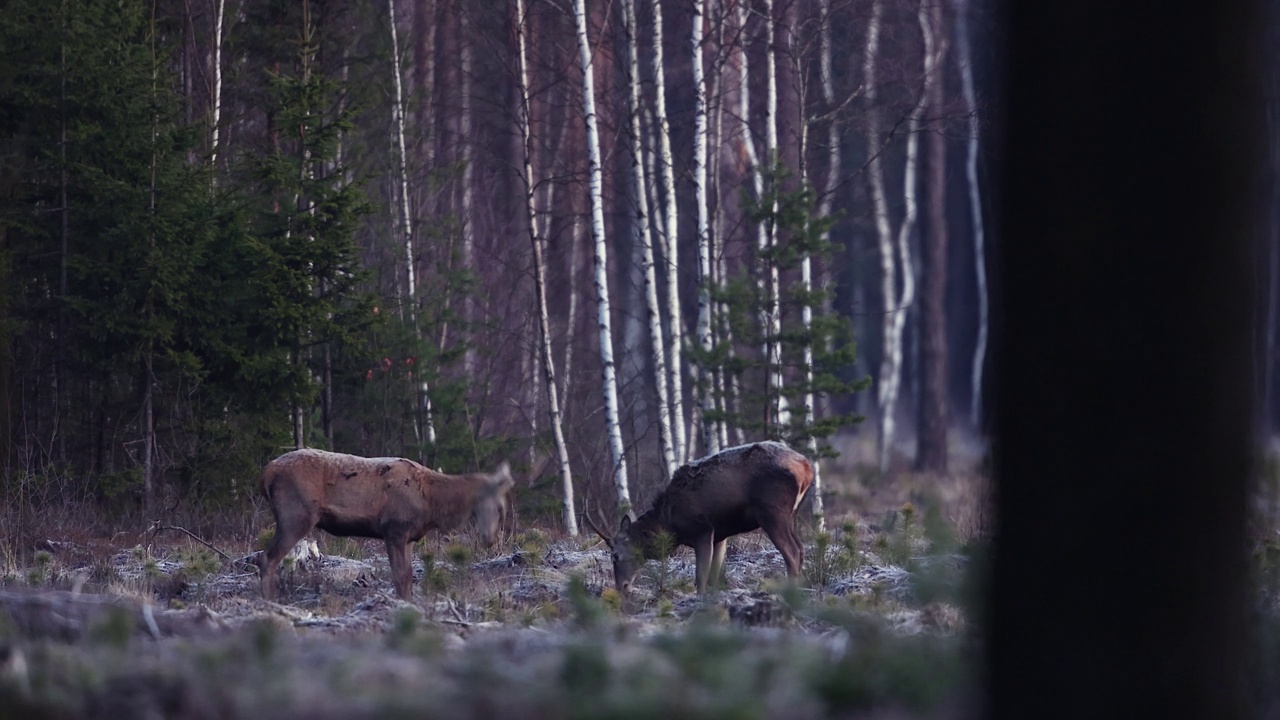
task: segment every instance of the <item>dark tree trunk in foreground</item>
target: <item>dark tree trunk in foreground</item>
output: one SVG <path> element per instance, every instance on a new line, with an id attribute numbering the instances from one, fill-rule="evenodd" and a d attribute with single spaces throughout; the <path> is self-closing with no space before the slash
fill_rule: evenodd
<path id="1" fill-rule="evenodd" d="M 946 298 L 948 266 L 948 240 L 946 210 L 946 157 L 947 137 L 941 126 L 926 135 L 927 153 L 925 160 L 927 184 L 926 209 L 929 227 L 923 237 L 922 258 L 923 282 L 921 290 L 921 346 L 920 405 L 917 417 L 917 470 L 945 475 L 948 469 L 947 429 L 949 424 L 947 379 L 948 368 Z M 947 34 L 944 30 L 944 16 L 942 3 L 933 3 L 928 10 L 929 23 L 933 31 L 937 56 L 932 69 L 940 76 L 926 85 L 925 115 L 938 119 L 944 112 L 943 73 Z"/>
<path id="2" fill-rule="evenodd" d="M 1245 716 L 1244 677 L 1252 639 L 1247 632 L 1246 515 L 1251 453 L 1253 262 L 1263 161 L 1258 2 L 1189 5 L 1093 2 L 1004 4 L 1007 79 L 1001 174 L 1000 278 L 994 464 L 998 485 L 998 525 L 989 620 L 988 714 L 1000 718 L 1165 717 L 1235 718 Z"/>

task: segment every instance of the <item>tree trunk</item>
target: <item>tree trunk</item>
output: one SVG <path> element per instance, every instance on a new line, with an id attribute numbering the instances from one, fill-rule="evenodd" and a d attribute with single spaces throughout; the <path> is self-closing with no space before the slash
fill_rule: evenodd
<path id="1" fill-rule="evenodd" d="M 405 113 L 395 4 L 395 0 L 388 0 L 389 23 L 393 54 L 393 82 L 395 93 L 393 116 L 399 175 L 399 210 L 405 249 L 407 295 L 405 308 L 406 318 L 416 335 L 420 334 L 416 292 L 414 243 L 405 140 Z M 432 413 L 432 407 L 425 372 L 420 372 L 416 414 L 420 414 L 422 426 L 419 437 L 428 446 L 436 445 L 436 435 Z"/>
<path id="2" fill-rule="evenodd" d="M 766 427 L 771 424 L 780 431 L 790 424 L 790 414 L 787 408 L 787 400 L 783 393 L 783 380 L 781 362 L 780 290 L 777 264 L 770 259 L 762 259 L 762 276 L 767 284 L 766 325 L 763 329 L 766 335 L 765 354 L 769 371 L 768 393 L 770 397 L 771 417 L 766 419 Z M 778 93 L 774 5 L 773 0 L 764 0 L 766 61 L 765 161 L 770 177 L 769 185 L 776 186 L 777 180 L 775 173 L 780 161 L 778 138 Z M 771 187 L 769 214 L 765 224 L 765 240 L 762 250 L 772 251 L 777 242 L 777 214 L 776 187 Z"/>
<path id="3" fill-rule="evenodd" d="M 702 352 L 709 354 L 713 347 L 711 328 L 711 260 L 709 242 L 709 213 L 706 180 L 707 152 L 707 102 L 703 63 L 703 36 L 704 0 L 694 0 L 691 41 L 693 78 L 695 99 L 694 158 L 691 174 L 695 189 L 695 199 L 697 210 L 698 284 L 698 315 L 697 334 Z M 709 416 L 714 410 L 713 391 L 713 375 L 709 366 L 700 368 L 699 391 L 701 405 L 700 430 L 708 455 L 719 451 L 718 437 L 710 423 Z"/>
<path id="4" fill-rule="evenodd" d="M 1105 2 L 1003 4 L 1006 45 L 1001 193 L 1000 294 L 992 339 L 995 496 L 999 513 L 986 624 L 986 716 L 992 718 L 1168 717 L 1245 718 L 1275 716 L 1274 664 L 1259 663 L 1258 642 L 1275 625 L 1251 579 L 1251 482 L 1262 454 L 1253 431 L 1250 347 L 1263 160 L 1263 2 L 1160 5 L 1158 33 L 1150 33 L 1153 5 Z M 1116 128 L 1141 128 L 1139 136 Z"/>
<path id="5" fill-rule="evenodd" d="M 654 0 L 653 5 L 653 31 L 656 126 L 659 144 L 660 163 L 665 203 L 663 233 L 666 241 L 664 250 L 667 287 L 667 311 L 668 317 L 666 343 L 669 355 L 671 427 L 675 442 L 676 463 L 682 464 L 690 459 L 686 441 L 685 414 L 683 396 L 683 318 L 679 293 L 679 260 L 677 198 L 670 135 L 670 126 L 666 108 L 665 71 L 663 51 L 664 30 L 661 0 Z"/>
<path id="6" fill-rule="evenodd" d="M 830 0 L 820 0 L 820 57 L 821 87 L 824 105 L 828 113 L 834 111 L 835 102 L 832 60 Z M 832 202 L 837 187 L 841 161 L 841 137 L 836 119 L 833 115 L 829 120 L 827 143 L 827 176 L 818 209 L 818 216 L 824 218 L 831 214 Z M 816 437 L 810 434 L 807 444 L 810 455 L 814 462 L 814 479 L 810 494 L 818 532 L 826 530 L 818 449 Z M 805 383 L 807 388 L 804 400 L 806 422 L 814 423 L 817 411 L 812 385 L 814 380 L 813 365 L 813 349 L 811 340 L 805 343 L 804 352 Z M 811 291 L 812 277 L 811 257 L 806 253 L 801 263 L 802 288 L 806 295 Z M 807 301 L 802 309 L 802 322 L 808 336 L 812 330 L 812 306 Z M 823 240 L 829 240 L 829 231 L 824 233 Z"/>
<path id="7" fill-rule="evenodd" d="M 968 118 L 968 135 L 966 149 L 966 174 L 974 245 L 978 311 L 978 329 L 972 365 L 971 386 L 970 420 L 976 432 L 982 433 L 983 390 L 984 368 L 988 336 L 988 294 L 986 268 L 985 230 L 978 173 L 978 161 L 980 146 L 980 125 L 972 68 L 970 28 L 969 24 L 970 0 L 958 0 L 956 36 L 962 93 Z"/>
<path id="8" fill-rule="evenodd" d="M 636 23 L 635 0 L 623 0 L 623 12 L 628 51 L 628 110 L 630 117 L 632 166 L 636 205 L 636 240 L 642 250 L 645 299 L 648 312 L 650 338 L 653 350 L 652 364 L 658 401 L 658 416 L 661 445 L 668 478 L 673 475 L 678 465 L 670 418 L 670 405 L 667 385 L 668 375 L 665 357 L 661 309 L 659 305 L 654 257 L 653 240 L 647 196 L 647 180 L 645 172 L 642 142 L 640 82 L 639 75 L 639 47 Z"/>
<path id="9" fill-rule="evenodd" d="M 884 9 L 882 0 L 874 0 L 868 29 L 864 63 L 864 83 L 869 107 L 866 132 L 869 151 L 868 176 L 881 262 L 883 315 L 882 361 L 877 386 L 880 431 L 878 437 L 878 465 L 882 473 L 888 471 L 896 429 L 895 415 L 903 364 L 903 330 L 906 315 L 914 301 L 914 279 L 909 242 L 916 219 L 916 176 L 918 160 L 919 130 L 923 93 L 909 114 L 904 180 L 904 217 L 898 229 L 896 247 L 886 192 L 884 162 L 885 144 L 881 137 L 881 110 L 877 104 L 878 62 L 879 42 Z"/>
<path id="10" fill-rule="evenodd" d="M 223 24 L 225 12 L 225 0 L 214 0 L 214 23 L 212 43 L 212 84 L 210 138 L 210 188 L 216 187 L 217 179 L 217 164 L 221 115 L 222 91 L 222 64 L 221 60 L 223 33 Z"/>
<path id="11" fill-rule="evenodd" d="M 583 113 L 586 127 L 591 209 L 591 226 L 595 247 L 595 283 L 598 300 L 598 322 L 602 367 L 602 379 L 606 421 L 611 457 L 613 465 L 611 474 L 615 483 L 619 513 L 630 513 L 631 505 L 620 423 L 616 386 L 616 372 L 613 353 L 608 282 L 607 244 L 605 234 L 603 203 L 603 184 L 598 127 L 595 105 L 592 52 L 588 34 L 585 0 L 573 0 L 573 8 L 577 29 L 577 36 L 583 74 Z"/>
<path id="12" fill-rule="evenodd" d="M 925 235 L 922 253 L 923 284 L 920 318 L 920 401 L 917 419 L 917 471 L 945 474 L 948 468 L 947 440 L 949 420 L 948 399 L 946 291 L 948 242 L 946 210 L 946 135 L 936 127 L 928 136 L 928 191 L 929 233 Z M 943 113 L 942 62 L 946 52 L 943 5 L 935 1 L 921 11 L 920 19 L 927 52 L 923 96 L 931 118 L 939 118 Z"/>

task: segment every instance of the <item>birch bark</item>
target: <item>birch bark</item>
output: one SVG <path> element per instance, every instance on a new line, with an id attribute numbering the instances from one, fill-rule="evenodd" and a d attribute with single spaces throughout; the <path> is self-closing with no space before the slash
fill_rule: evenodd
<path id="1" fill-rule="evenodd" d="M 628 108 L 630 116 L 632 166 L 635 189 L 637 242 L 641 246 L 645 296 L 649 322 L 650 338 L 653 350 L 652 364 L 659 409 L 658 415 L 661 445 L 668 478 L 673 475 L 678 465 L 672 430 L 667 382 L 668 376 L 665 358 L 662 316 L 658 298 L 652 231 L 646 190 L 647 184 L 642 143 L 640 79 L 639 81 L 639 47 L 636 23 L 635 0 L 623 0 L 623 11 L 628 51 Z"/>
<path id="2" fill-rule="evenodd" d="M 686 441 L 685 416 L 683 396 L 683 319 L 679 290 L 678 216 L 669 119 L 666 108 L 665 71 L 663 49 L 664 32 L 661 0 L 653 0 L 653 32 L 656 124 L 665 207 L 663 214 L 663 226 L 668 318 L 666 343 L 669 354 L 671 428 L 675 441 L 675 454 L 677 463 L 682 464 L 690 458 Z"/>
<path id="3" fill-rule="evenodd" d="M 712 281 L 709 241 L 709 213 L 705 171 L 707 163 L 707 101 L 703 62 L 703 0 L 694 0 L 691 39 L 693 79 L 695 88 L 694 162 L 691 172 L 695 190 L 697 215 L 698 279 L 698 313 L 697 334 L 700 346 L 705 354 L 712 351 L 710 286 Z M 709 455 L 719 451 L 718 436 L 709 423 L 708 416 L 714 409 L 712 373 L 708 367 L 700 370 L 701 433 Z"/>
<path id="4" fill-rule="evenodd" d="M 223 79 L 221 59 L 223 32 L 223 25 L 225 10 L 225 0 L 216 0 L 214 7 L 214 24 L 212 44 L 213 55 L 210 142 L 210 188 L 216 187 L 217 179 L 217 163 L 221 114 L 222 83 Z"/>
<path id="5" fill-rule="evenodd" d="M 610 299 L 607 272 L 607 246 L 605 234 L 603 207 L 603 184 L 598 126 L 595 107 L 592 50 L 588 35 L 585 0 L 574 0 L 572 5 L 576 23 L 577 37 L 583 74 L 583 113 L 586 126 L 592 234 L 595 246 L 595 283 L 598 300 L 598 321 L 605 414 L 612 464 L 612 475 L 616 489 L 619 512 L 630 513 L 631 505 L 621 432 L 616 387 L 616 371 L 612 344 Z"/>
<path id="6" fill-rule="evenodd" d="M 883 154 L 884 144 L 881 138 L 881 110 L 876 104 L 878 96 L 877 58 L 884 7 L 882 0 L 874 0 L 868 30 L 863 72 L 869 106 L 866 134 L 871 156 L 868 166 L 868 175 L 882 268 L 883 334 L 883 349 L 877 396 L 879 417 L 878 462 L 881 472 L 887 472 L 896 430 L 895 413 L 903 363 L 902 334 L 906 314 L 914 300 L 914 277 L 909 242 L 917 216 L 916 179 L 918 160 L 918 133 L 923 92 L 909 114 L 904 181 L 904 217 L 895 238 L 888 207 Z M 927 58 L 932 48 L 926 48 Z"/>
<path id="7" fill-rule="evenodd" d="M 551 342 L 551 337 L 545 287 L 546 281 L 543 241 L 539 234 L 535 208 L 536 187 L 532 165 L 533 151 L 531 136 L 529 105 L 529 76 L 525 32 L 525 11 L 524 0 L 515 0 L 518 69 L 519 73 L 521 110 L 520 127 L 524 147 L 523 166 L 528 223 L 534 259 L 535 281 L 539 318 L 541 359 L 548 399 L 548 409 L 560 467 L 561 483 L 565 530 L 572 538 L 578 535 L 570 461 L 563 432 Z"/>
<path id="8" fill-rule="evenodd" d="M 402 77 L 396 17 L 395 0 L 388 0 L 389 23 L 391 35 L 395 98 L 393 106 L 393 118 L 398 154 L 400 220 L 405 247 L 407 303 L 406 308 L 407 318 L 416 335 L 419 331 L 414 262 L 414 244 L 405 141 L 405 111 L 403 97 Z M 418 391 L 418 402 L 423 424 L 422 432 L 428 445 L 435 445 L 436 440 L 429 389 L 424 373 L 420 373 L 421 380 Z"/>

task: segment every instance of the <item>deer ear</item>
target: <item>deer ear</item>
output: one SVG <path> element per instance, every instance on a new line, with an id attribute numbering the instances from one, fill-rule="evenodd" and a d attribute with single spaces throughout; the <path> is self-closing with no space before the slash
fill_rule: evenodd
<path id="1" fill-rule="evenodd" d="M 629 515 L 624 515 L 621 521 L 619 529 L 619 533 L 625 533 L 631 528 L 632 521 Z"/>
<path id="2" fill-rule="evenodd" d="M 495 473 L 497 476 L 509 479 L 511 476 L 510 464 L 504 460 L 497 469 Z"/>

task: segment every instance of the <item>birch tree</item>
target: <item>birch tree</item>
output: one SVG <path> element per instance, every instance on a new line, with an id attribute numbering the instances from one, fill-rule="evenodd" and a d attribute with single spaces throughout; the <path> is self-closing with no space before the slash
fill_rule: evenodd
<path id="1" fill-rule="evenodd" d="M 835 106 L 834 82 L 832 65 L 831 16 L 830 0 L 820 0 L 820 78 L 823 101 L 830 114 Z M 818 211 L 821 218 L 830 216 L 834 194 L 837 188 L 841 161 L 841 137 L 835 117 L 830 115 L 827 138 L 827 173 Z M 814 356 L 812 341 L 812 306 L 807 300 L 802 307 L 802 322 L 807 338 L 802 352 L 805 377 L 804 413 L 808 423 L 816 419 L 816 407 L 813 390 L 814 372 L 813 366 Z M 825 519 L 817 438 L 811 433 L 806 440 L 810 457 L 814 459 L 814 478 L 810 497 L 818 531 L 825 531 Z M 812 288 L 812 259 L 807 251 L 801 258 L 801 281 L 803 294 L 808 298 Z M 829 240 L 829 230 L 823 233 L 823 241 Z M 802 147 L 801 158 L 806 154 Z"/>
<path id="2" fill-rule="evenodd" d="M 957 0 L 958 7 L 956 33 L 959 68 L 963 98 L 967 115 L 968 130 L 965 167 L 974 245 L 978 308 L 978 330 L 972 365 L 970 419 L 975 429 L 981 429 L 984 367 L 988 333 L 988 298 L 985 256 L 985 236 L 981 194 L 977 171 L 980 127 L 972 69 L 969 20 L 970 0 Z"/>
<path id="3" fill-rule="evenodd" d="M 605 234 L 603 207 L 603 184 L 598 127 L 595 105 L 592 50 L 588 34 L 585 0 L 573 0 L 573 4 L 583 81 L 582 110 L 585 122 L 589 172 L 589 191 L 591 215 L 591 227 L 595 248 L 594 264 L 602 370 L 602 379 L 606 422 L 618 508 L 621 513 L 630 513 L 631 506 L 617 399 L 616 374 L 612 342 L 607 265 L 607 246 Z"/>
<path id="4" fill-rule="evenodd" d="M 388 0 L 389 25 L 392 44 L 393 78 L 395 96 L 392 110 L 399 179 L 398 204 L 405 251 L 406 271 L 406 318 L 416 335 L 420 332 L 417 305 L 414 258 L 414 244 L 405 140 L 405 114 L 395 0 Z M 425 436 L 426 445 L 435 445 L 436 439 L 428 384 L 425 373 L 419 373 L 418 404 L 422 417 L 422 427 L 419 431 L 420 437 Z"/>
<path id="5" fill-rule="evenodd" d="M 519 123 L 524 148 L 523 163 L 523 174 L 528 225 L 534 260 L 535 284 L 539 319 L 541 362 L 547 392 L 549 416 L 560 468 L 565 530 L 572 538 L 578 535 L 570 461 L 563 431 L 551 341 L 551 335 L 546 295 L 546 275 L 543 245 L 535 210 L 536 187 L 532 161 L 534 156 L 529 109 L 529 76 L 525 30 L 526 24 L 524 0 L 515 0 L 518 72 L 520 87 L 520 114 Z"/>
<path id="6" fill-rule="evenodd" d="M 212 44 L 212 89 L 210 123 L 210 188 L 216 187 L 217 179 L 217 161 L 219 145 L 219 134 L 221 118 L 222 90 L 223 79 L 222 72 L 222 59 L 223 24 L 225 11 L 225 0 L 214 0 L 214 20 Z"/>
<path id="7" fill-rule="evenodd" d="M 664 38 L 662 0 L 653 0 L 653 39 L 656 124 L 665 207 L 662 214 L 667 292 L 667 312 L 668 318 L 666 344 L 669 354 L 671 421 L 677 464 L 687 462 L 690 454 L 687 448 L 683 394 L 683 318 L 679 293 L 678 215 L 669 121 L 666 105 L 666 88 L 663 43 Z"/>
<path id="8" fill-rule="evenodd" d="M 691 175 L 694 184 L 697 212 L 698 284 L 698 311 L 697 334 L 700 347 L 705 356 L 709 356 L 713 347 L 711 325 L 711 259 L 709 243 L 709 213 L 705 171 L 707 164 L 707 101 L 703 62 L 703 0 L 694 0 L 691 36 L 692 64 L 695 98 L 694 159 Z M 700 369 L 701 432 L 708 454 L 719 452 L 718 435 L 711 426 L 709 418 L 714 409 L 712 374 L 710 366 Z"/>
<path id="9" fill-rule="evenodd" d="M 665 358 L 662 313 L 659 305 L 653 244 L 646 190 L 647 184 L 642 143 L 640 79 L 639 81 L 639 47 L 636 23 L 635 0 L 623 0 L 623 10 L 628 52 L 628 109 L 630 116 L 632 166 L 635 189 L 636 215 L 635 229 L 638 243 L 642 250 L 642 265 L 645 295 L 653 353 L 652 362 L 659 408 L 658 414 L 661 446 L 668 476 L 673 475 L 678 465 L 673 437 L 667 384 L 668 376 Z"/>
<path id="10" fill-rule="evenodd" d="M 767 323 L 764 329 L 766 340 L 765 352 L 769 368 L 769 392 L 772 396 L 772 419 L 779 428 L 790 424 L 787 401 L 782 392 L 782 382 L 780 331 L 780 293 L 778 267 L 769 257 L 777 241 L 775 220 L 778 208 L 776 192 L 772 192 L 768 218 L 764 225 L 764 244 L 760 247 L 767 270 L 767 294 L 766 311 Z M 778 97 L 774 7 L 773 0 L 765 0 L 766 77 L 765 144 L 765 160 L 772 173 L 779 165 L 778 128 Z"/>
<path id="11" fill-rule="evenodd" d="M 903 186 L 904 216 L 895 238 L 888 207 L 884 163 L 884 142 L 881 136 L 882 109 L 877 106 L 878 92 L 877 59 L 884 12 L 883 0 L 874 0 L 867 35 L 863 73 L 869 107 L 866 130 L 867 142 L 871 156 L 868 166 L 868 177 L 882 270 L 883 332 L 883 353 L 877 388 L 877 400 L 879 415 L 878 462 L 881 472 L 887 472 L 896 429 L 894 418 L 903 365 L 902 337 L 906 314 L 914 301 L 915 287 L 909 240 L 917 218 L 916 179 L 918 164 L 919 128 L 924 92 L 909 112 Z M 924 54 L 927 62 L 932 53 L 932 34 L 926 33 Z M 928 24 L 921 14 L 922 29 Z M 927 77 L 931 68 L 927 64 L 924 72 Z"/>

